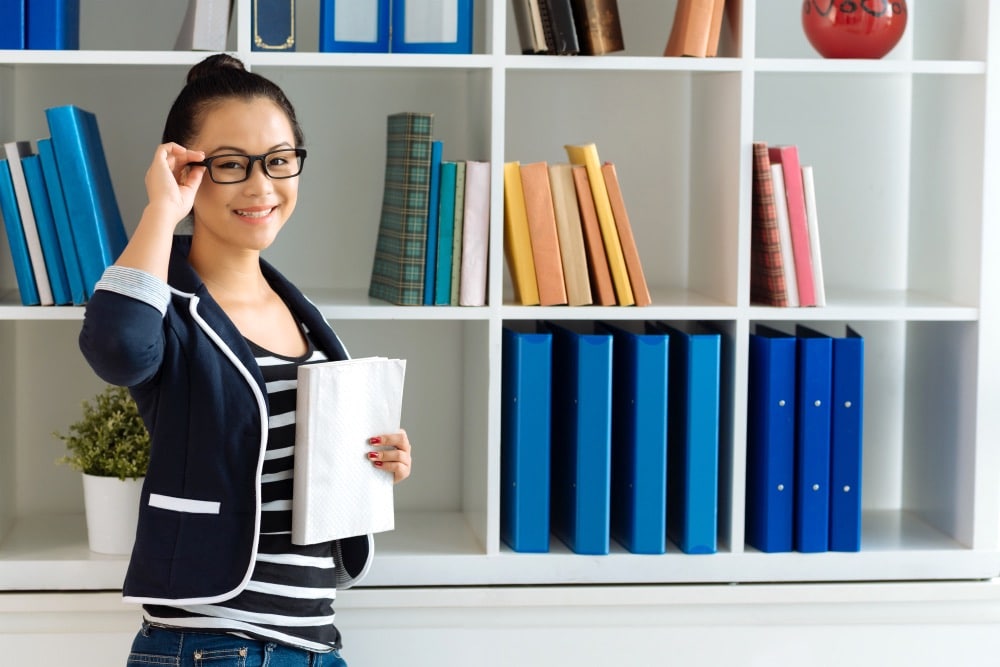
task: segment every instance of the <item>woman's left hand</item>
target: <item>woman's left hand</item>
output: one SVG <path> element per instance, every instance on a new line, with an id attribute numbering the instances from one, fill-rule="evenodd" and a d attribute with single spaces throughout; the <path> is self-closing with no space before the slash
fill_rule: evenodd
<path id="1" fill-rule="evenodd" d="M 369 445 L 380 448 L 368 453 L 368 457 L 375 467 L 392 473 L 394 477 L 394 483 L 398 483 L 410 476 L 411 466 L 411 447 L 405 430 L 401 429 L 394 433 L 377 435 L 369 438 Z"/>

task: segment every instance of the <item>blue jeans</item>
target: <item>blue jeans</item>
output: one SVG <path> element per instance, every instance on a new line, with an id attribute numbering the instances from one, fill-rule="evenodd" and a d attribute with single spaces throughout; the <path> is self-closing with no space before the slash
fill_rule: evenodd
<path id="1" fill-rule="evenodd" d="M 271 642 L 243 638 L 222 634 L 166 629 L 143 623 L 143 627 L 136 636 L 127 663 L 129 667 L 346 667 L 346 663 L 336 650 L 324 653 L 316 653 Z"/>

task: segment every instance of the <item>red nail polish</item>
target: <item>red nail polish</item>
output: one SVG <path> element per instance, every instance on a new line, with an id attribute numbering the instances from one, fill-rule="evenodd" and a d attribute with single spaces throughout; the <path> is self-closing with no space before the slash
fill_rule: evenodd
<path id="1" fill-rule="evenodd" d="M 383 462 L 381 461 L 375 461 L 374 464 L 377 467 L 381 467 L 383 466 Z"/>
<path id="2" fill-rule="evenodd" d="M 370 459 L 374 460 L 378 458 L 379 454 L 376 452 L 369 452 L 367 455 L 369 459 Z"/>
<path id="3" fill-rule="evenodd" d="M 380 444 L 382 441 L 381 437 L 377 436 L 375 436 L 370 438 L 369 442 L 371 443 L 369 444 Z"/>

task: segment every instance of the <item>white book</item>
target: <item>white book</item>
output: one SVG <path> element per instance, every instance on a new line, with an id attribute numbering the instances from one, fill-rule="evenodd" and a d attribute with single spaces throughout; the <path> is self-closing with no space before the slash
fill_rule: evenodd
<path id="1" fill-rule="evenodd" d="M 362 358 L 301 365 L 298 373 L 292 515 L 292 543 L 302 545 L 319 543 L 348 537 L 392 530 L 394 526 L 393 492 L 394 474 L 375 467 L 366 455 L 377 448 L 368 445 L 369 437 L 399 431 L 406 360 L 375 357 Z"/>
<path id="2" fill-rule="evenodd" d="M 4 147 L 7 158 L 26 242 L 31 265 L 39 297 L 40 305 L 54 305 L 54 298 L 52 292 L 36 222 L 21 161 L 22 157 L 33 155 L 34 152 L 29 141 L 5 142 Z"/>
<path id="3" fill-rule="evenodd" d="M 459 304 L 463 306 L 483 306 L 486 302 L 486 285 L 489 243 L 490 195 L 490 161 L 467 161 L 466 169 L 463 221 L 463 240 Z"/>
<path id="4" fill-rule="evenodd" d="M 189 2 L 183 23 L 174 46 L 174 50 L 217 51 L 225 51 L 232 6 L 231 0 L 189 0 Z"/>
<path id="5" fill-rule="evenodd" d="M 787 198 L 784 185 L 783 168 L 781 164 L 771 164 L 775 207 L 777 214 L 778 229 L 788 306 L 793 307 L 799 307 L 798 287 L 792 244 Z"/>
<path id="6" fill-rule="evenodd" d="M 816 306 L 820 307 L 826 305 L 824 276 L 821 255 L 821 248 L 813 169 L 811 165 L 803 165 L 801 168 L 806 209 L 807 224 L 809 236 Z"/>

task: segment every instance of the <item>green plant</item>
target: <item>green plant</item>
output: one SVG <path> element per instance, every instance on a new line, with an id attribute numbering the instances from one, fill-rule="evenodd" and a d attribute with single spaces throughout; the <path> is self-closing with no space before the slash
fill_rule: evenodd
<path id="1" fill-rule="evenodd" d="M 83 401 L 83 418 L 70 426 L 68 434 L 54 433 L 56 437 L 64 441 L 69 452 L 67 456 L 60 458 L 57 462 L 67 464 L 89 475 L 109 477 L 117 477 L 121 480 L 144 477 L 149 461 L 150 441 L 148 432 L 138 412 L 137 407 L 126 388 L 109 385 L 91 401 Z"/>

